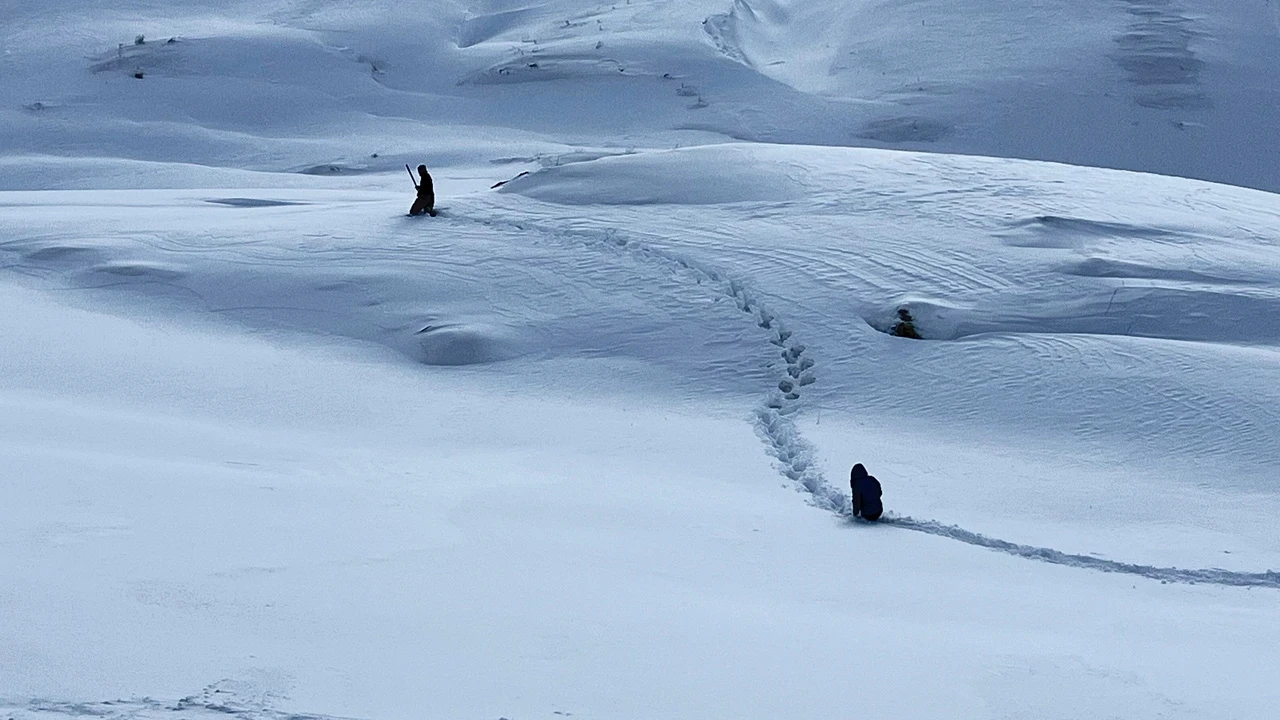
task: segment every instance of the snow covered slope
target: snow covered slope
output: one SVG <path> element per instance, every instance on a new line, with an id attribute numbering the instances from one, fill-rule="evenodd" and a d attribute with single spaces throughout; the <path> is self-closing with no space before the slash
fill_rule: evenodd
<path id="1" fill-rule="evenodd" d="M 259 169 L 346 173 L 393 170 L 405 159 L 427 158 L 435 164 L 479 163 L 564 152 L 565 146 L 658 147 L 732 139 L 773 142 L 860 145 L 1050 160 L 1192 177 L 1271 190 L 1280 189 L 1280 158 L 1273 150 L 1280 123 L 1280 19 L 1269 0 L 1217 3 L 1206 0 L 1110 0 L 1096 4 L 1054 0 L 1015 4 L 977 0 L 816 2 L 812 0 L 635 0 L 604 3 L 580 0 L 443 0 L 428 4 L 210 0 L 194 3 L 131 2 L 110 7 L 74 1 L 9 3 L 0 33 L 0 83 L 7 101 L 0 111 L 4 155 L 125 158 Z M 7 173 L 7 188 L 44 187 Z"/>
<path id="2" fill-rule="evenodd" d="M 0 31 L 0 449 L 0 717 L 27 720 L 538 718 L 1017 717 L 1270 718 L 1280 701 L 1271 669 L 1280 665 L 1280 485 L 1280 195 L 1189 179 L 999 157 L 901 151 L 928 148 L 1170 172 L 1274 189 L 1274 16 L 1266 3 L 1219 9 L 1178 3 L 794 2 L 439 2 L 423 5 L 289 0 L 128 3 L 7 3 Z M 858 460 L 882 480 L 889 515 L 878 525 L 849 520 L 845 477 Z M 436 177 L 439 218 L 408 218 L 403 164 L 427 161 Z M 890 336 L 904 309 L 926 340 Z"/>
<path id="3" fill-rule="evenodd" d="M 988 0 L 859 0 L 855 2 L 810 2 L 806 0 L 734 0 L 731 10 L 710 20 L 709 29 L 726 54 L 810 96 L 859 102 L 866 114 L 850 113 L 852 139 L 838 142 L 1042 159 L 1177 175 L 1275 190 L 1280 189 L 1280 157 L 1273 150 L 1280 127 L 1280 74 L 1280 11 L 1268 0 L 1222 3 L 1203 0 L 1119 0 L 1091 3 L 1051 0 L 1013 4 Z"/>
<path id="4" fill-rule="evenodd" d="M 441 219 L 404 219 L 401 196 L 375 191 L 280 190 L 5 193 L 6 260 L 43 294 L 6 289 L 6 504 L 27 520 L 6 527 L 7 575 L 18 579 L 3 665 L 11 695 L 59 702 L 13 705 L 22 719 L 100 711 L 57 703 L 145 695 L 176 699 L 225 676 L 250 685 L 232 698 L 249 718 L 284 707 L 363 717 L 577 714 L 604 717 L 839 713 L 849 701 L 803 667 L 858 668 L 881 694 L 862 702 L 876 715 L 918 717 L 960 704 L 966 717 L 1124 712 L 1135 717 L 1175 705 L 1184 717 L 1259 717 L 1276 699 L 1264 677 L 1280 628 L 1272 611 L 1278 565 L 1275 311 L 1280 276 L 1274 196 L 1184 181 L 1013 161 L 815 148 L 732 145 L 574 163 L 450 201 Z M 896 520 L 880 527 L 855 526 L 808 505 L 841 510 L 840 481 L 852 459 L 866 461 L 883 479 Z M 930 343 L 893 338 L 881 332 L 899 304 L 914 310 Z M 190 706 L 125 706 L 120 711 L 195 714 Z M 112 308 L 137 320 L 105 317 L 79 308 Z M 712 186 L 706 167 L 731 170 Z"/>

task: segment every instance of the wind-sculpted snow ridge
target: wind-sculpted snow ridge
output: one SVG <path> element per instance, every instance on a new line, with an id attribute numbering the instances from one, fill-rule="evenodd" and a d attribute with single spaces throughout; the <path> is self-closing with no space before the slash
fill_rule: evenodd
<path id="1" fill-rule="evenodd" d="M 938 536 L 1046 563 L 1106 572 L 1136 575 L 1159 581 L 1193 584 L 1212 584 L 1230 586 L 1280 588 L 1280 571 L 1240 572 L 1215 568 L 1193 569 L 1170 567 L 1160 567 L 1121 562 L 1092 556 L 1066 553 L 1054 549 L 1016 544 L 931 520 L 922 520 L 910 517 L 887 514 L 880 522 L 892 526 Z"/>

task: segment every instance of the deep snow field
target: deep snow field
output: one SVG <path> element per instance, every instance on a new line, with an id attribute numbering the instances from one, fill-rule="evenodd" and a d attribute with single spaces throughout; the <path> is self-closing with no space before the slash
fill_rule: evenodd
<path id="1" fill-rule="evenodd" d="M 10 0 L 0 6 L 0 704 L 4 720 L 563 718 L 1274 718 L 1280 697 L 1280 156 L 1280 10 L 1272 2 L 835 0 L 483 0 L 412 3 L 293 0 L 93 3 Z M 875 525 L 848 518 L 848 471 L 862 461 L 884 484 L 887 516 Z M 441 216 L 410 219 L 405 163 L 432 167 Z M 898 309 L 910 311 L 925 341 L 890 336 Z"/>

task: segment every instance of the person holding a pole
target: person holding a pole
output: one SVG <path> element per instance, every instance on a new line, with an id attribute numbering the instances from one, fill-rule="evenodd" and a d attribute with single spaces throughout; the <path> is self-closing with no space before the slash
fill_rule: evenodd
<path id="1" fill-rule="evenodd" d="M 417 196 L 409 211 L 409 215 L 416 216 L 426 214 L 433 217 L 437 214 L 434 208 L 435 199 L 432 179 L 425 165 L 419 165 L 417 169 L 421 181 L 414 180 Z M 404 165 L 413 180 L 413 173 L 408 164 Z"/>

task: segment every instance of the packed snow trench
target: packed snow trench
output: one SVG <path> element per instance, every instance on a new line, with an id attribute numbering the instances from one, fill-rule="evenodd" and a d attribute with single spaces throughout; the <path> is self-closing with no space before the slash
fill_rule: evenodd
<path id="1" fill-rule="evenodd" d="M 1280 115 L 1280 11 L 1267 2 L 1066 2 L 746 0 L 446 0 L 430 4 L 301 0 L 8 4 L 0 17 L 0 533 L 0 719 L 57 720 L 544 718 L 870 717 L 1271 719 L 1280 700 L 1272 669 L 1280 665 L 1280 483 Z M 874 524 L 850 518 L 847 476 L 860 461 L 884 484 L 886 515 Z M 425 162 L 434 177 L 439 217 L 408 218 L 412 168 Z"/>

